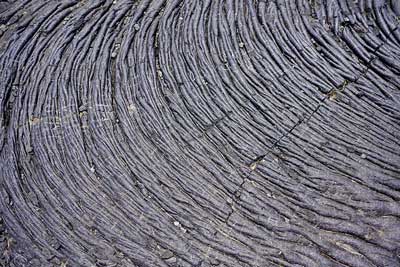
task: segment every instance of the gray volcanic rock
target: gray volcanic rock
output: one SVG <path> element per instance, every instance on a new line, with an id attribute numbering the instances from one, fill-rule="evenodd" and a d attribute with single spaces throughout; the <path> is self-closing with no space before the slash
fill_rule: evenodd
<path id="1" fill-rule="evenodd" d="M 355 267 L 400 266 L 400 58 L 399 1 L 354 0 L 169 0 L 76 0 L 44 1 L 17 0 L 0 2 L 0 218 L 0 266 L 115 267 L 198 266 L 240 267 L 257 266 L 350 266 Z"/>

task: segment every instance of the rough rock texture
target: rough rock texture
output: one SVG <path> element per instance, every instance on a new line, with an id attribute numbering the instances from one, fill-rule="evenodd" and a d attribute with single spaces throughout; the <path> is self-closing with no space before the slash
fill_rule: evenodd
<path id="1" fill-rule="evenodd" d="M 113 0 L 59 1 L 17 0 L 0 2 L 0 215 L 3 219 L 0 226 L 1 266 L 138 266 L 224 267 L 273 266 L 400 266 L 400 1 L 366 0 Z"/>

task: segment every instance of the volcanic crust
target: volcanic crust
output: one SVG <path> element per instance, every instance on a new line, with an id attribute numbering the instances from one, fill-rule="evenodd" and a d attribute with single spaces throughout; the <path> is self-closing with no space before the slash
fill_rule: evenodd
<path id="1" fill-rule="evenodd" d="M 0 266 L 115 267 L 195 266 L 200 267 L 330 266 L 375 267 L 400 265 L 400 1 L 366 0 L 162 0 L 4 1 L 0 2 L 0 218 Z"/>

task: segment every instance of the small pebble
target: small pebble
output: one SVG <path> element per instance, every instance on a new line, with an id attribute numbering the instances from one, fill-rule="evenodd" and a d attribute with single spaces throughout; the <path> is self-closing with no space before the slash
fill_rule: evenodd
<path id="1" fill-rule="evenodd" d="M 220 261 L 218 259 L 212 258 L 210 260 L 210 264 L 214 266 L 215 266 L 220 264 Z"/>
<path id="2" fill-rule="evenodd" d="M 363 97 L 365 95 L 364 92 L 360 91 L 359 91 L 355 93 L 355 96 L 359 98 Z"/>
<path id="3" fill-rule="evenodd" d="M 131 113 L 135 111 L 136 109 L 134 104 L 132 104 L 128 106 L 128 111 Z"/>
<path id="4" fill-rule="evenodd" d="M 26 152 L 28 153 L 32 153 L 33 151 L 33 150 L 32 146 L 28 145 L 26 148 Z"/>
<path id="5" fill-rule="evenodd" d="M 352 147 L 347 147 L 347 151 L 350 153 L 354 153 L 357 151 Z"/>
<path id="6" fill-rule="evenodd" d="M 244 47 L 244 43 L 242 42 L 240 42 L 239 45 L 240 48 L 243 48 Z"/>
<path id="7" fill-rule="evenodd" d="M 364 159 L 368 158 L 367 157 L 367 155 L 365 154 L 361 154 L 361 158 Z"/>
<path id="8" fill-rule="evenodd" d="M 117 55 L 116 51 L 115 53 L 114 51 L 111 55 L 112 58 L 115 58 Z"/>
<path id="9" fill-rule="evenodd" d="M 178 221 L 174 221 L 174 225 L 177 226 L 181 225 L 180 224 Z"/>
<path id="10" fill-rule="evenodd" d="M 137 32 L 140 28 L 139 24 L 134 24 L 134 28 Z"/>
<path id="11" fill-rule="evenodd" d="M 165 262 L 170 263 L 176 263 L 177 262 L 177 258 L 176 257 L 172 257 L 166 260 L 165 261 Z"/>
<path id="12" fill-rule="evenodd" d="M 162 252 L 161 257 L 163 259 L 168 259 L 173 257 L 174 256 L 173 252 L 169 250 L 164 250 L 166 251 Z"/>
<path id="13" fill-rule="evenodd" d="M 239 198 L 241 195 L 241 194 L 240 190 L 239 190 L 235 192 L 235 197 Z"/>
<path id="14" fill-rule="evenodd" d="M 255 170 L 257 166 L 257 162 L 253 162 L 250 166 L 250 168 L 253 172 Z"/>

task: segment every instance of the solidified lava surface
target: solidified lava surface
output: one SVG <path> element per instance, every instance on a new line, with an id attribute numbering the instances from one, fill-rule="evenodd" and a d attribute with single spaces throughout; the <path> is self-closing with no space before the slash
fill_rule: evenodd
<path id="1" fill-rule="evenodd" d="M 193 266 L 199 267 L 338 266 L 367 267 L 400 266 L 400 1 L 366 0 L 159 0 L 3 1 L 0 7 L 0 266 L 114 267 Z"/>

